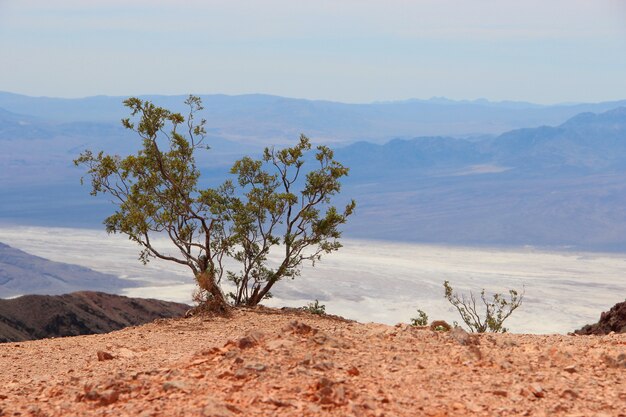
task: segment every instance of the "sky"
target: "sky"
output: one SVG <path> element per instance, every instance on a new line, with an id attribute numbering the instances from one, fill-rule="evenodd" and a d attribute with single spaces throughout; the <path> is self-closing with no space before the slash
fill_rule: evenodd
<path id="1" fill-rule="evenodd" d="M 290 0 L 54 0 L 0 0 L 0 90 L 35 96 L 80 97 L 95 95 L 182 94 L 233 94 L 264 93 L 292 97 L 359 103 L 440 96 L 456 99 L 522 100 L 545 104 L 565 102 L 591 102 L 626 99 L 626 0 L 321 0 L 302 2 Z"/>

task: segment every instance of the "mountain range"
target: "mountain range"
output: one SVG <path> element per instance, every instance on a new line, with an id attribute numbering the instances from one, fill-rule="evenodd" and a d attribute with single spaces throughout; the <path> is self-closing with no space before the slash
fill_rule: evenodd
<path id="1" fill-rule="evenodd" d="M 547 106 L 510 102 L 424 100 L 358 105 L 290 99 L 271 96 L 254 95 L 248 96 L 204 96 L 211 150 L 197 158 L 207 185 L 215 185 L 227 178 L 228 165 L 244 154 L 258 154 L 262 145 L 282 144 L 295 139 L 301 130 L 317 142 L 332 143 L 338 159 L 351 169 L 340 198 L 356 198 L 358 211 L 345 227 L 347 237 L 468 245 L 524 245 L 595 250 L 626 250 L 626 106 L 625 102 Z M 137 138 L 120 128 L 117 120 L 124 115 L 121 98 L 97 97 L 77 100 L 34 98 L 1 93 L 0 98 L 0 163 L 0 221 L 7 223 L 84 227 L 97 227 L 113 208 L 107 200 L 89 197 L 87 188 L 79 186 L 80 171 L 70 163 L 85 148 L 123 154 L 136 150 Z M 183 97 L 149 97 L 166 107 L 182 101 Z"/>
<path id="2" fill-rule="evenodd" d="M 512 101 L 492 102 L 484 99 L 455 101 L 442 98 L 354 104 L 317 100 L 307 100 L 259 94 L 235 95 L 200 95 L 204 105 L 209 135 L 217 139 L 264 146 L 270 143 L 286 143 L 296 141 L 300 133 L 305 133 L 319 142 L 343 143 L 361 140 L 383 144 L 393 137 L 407 138 L 437 135 L 461 137 L 496 135 L 518 128 L 559 124 L 581 112 L 602 112 L 626 105 L 626 100 L 613 102 L 546 105 Z M 76 127 L 76 133 L 93 134 L 93 129 L 102 130 L 106 124 L 113 130 L 119 129 L 119 120 L 129 115 L 122 103 L 126 97 L 99 96 L 75 99 L 24 96 L 0 91 L 0 122 L 13 118 L 31 126 L 34 120 L 44 120 L 49 122 L 48 128 L 68 129 L 70 125 Z M 169 96 L 147 95 L 139 98 L 150 100 L 161 106 L 185 113 L 184 96 Z"/>

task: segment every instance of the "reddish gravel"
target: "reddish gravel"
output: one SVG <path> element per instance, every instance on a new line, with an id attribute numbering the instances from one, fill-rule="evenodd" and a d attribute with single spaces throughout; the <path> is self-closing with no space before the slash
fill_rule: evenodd
<path id="1" fill-rule="evenodd" d="M 0 345 L 0 416 L 212 416 L 216 417 L 279 416 L 562 416 L 626 416 L 626 333 L 603 336 L 470 335 L 457 330 L 444 333 L 402 325 L 361 324 L 302 312 L 259 309 L 234 311 L 232 318 L 208 318 L 168 319 L 103 335 L 84 336 Z"/>

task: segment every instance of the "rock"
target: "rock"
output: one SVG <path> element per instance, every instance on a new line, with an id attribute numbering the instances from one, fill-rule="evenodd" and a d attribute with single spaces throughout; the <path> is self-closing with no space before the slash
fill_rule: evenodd
<path id="1" fill-rule="evenodd" d="M 506 390 L 502 390 L 498 389 L 497 390 L 493 390 L 492 393 L 497 396 L 506 397 L 508 396 L 508 392 Z"/>
<path id="2" fill-rule="evenodd" d="M 184 382 L 180 381 L 167 381 L 162 384 L 162 387 L 164 391 L 187 391 L 187 386 Z"/>
<path id="3" fill-rule="evenodd" d="M 600 319 L 597 323 L 585 326 L 578 330 L 573 331 L 575 334 L 584 335 L 606 335 L 612 332 L 619 333 L 626 333 L 626 301 L 615 304 L 609 311 L 601 313 Z"/>
<path id="4" fill-rule="evenodd" d="M 626 355 L 625 353 L 621 353 L 616 357 L 615 358 L 611 356 L 605 354 L 603 357 L 603 360 L 606 365 L 611 368 L 626 368 Z"/>
<path id="5" fill-rule="evenodd" d="M 264 336 L 262 332 L 256 331 L 252 331 L 245 336 L 241 338 L 236 342 L 236 346 L 240 349 L 247 349 L 256 346 L 263 340 Z"/>
<path id="6" fill-rule="evenodd" d="M 452 338 L 460 344 L 465 346 L 478 345 L 479 343 L 478 339 L 477 339 L 476 335 L 472 335 L 460 327 L 456 327 L 450 331 L 449 334 Z"/>
<path id="7" fill-rule="evenodd" d="M 203 407 L 202 412 L 202 417 L 230 417 L 235 414 L 226 406 L 228 405 L 221 404 L 212 400 L 208 404 Z"/>
<path id="8" fill-rule="evenodd" d="M 545 396 L 545 392 L 541 386 L 542 385 L 540 385 L 536 383 L 533 383 L 529 385 L 529 389 L 530 391 L 535 397 L 540 398 L 544 398 Z"/>
<path id="9" fill-rule="evenodd" d="M 575 373 L 577 372 L 577 368 L 575 364 L 574 365 L 570 365 L 563 368 L 564 371 L 570 373 Z"/>
<path id="10" fill-rule="evenodd" d="M 258 363 L 256 364 L 250 364 L 245 366 L 246 369 L 251 370 L 257 372 L 262 372 L 266 370 L 267 368 L 267 366 L 263 364 Z"/>
<path id="11" fill-rule="evenodd" d="M 258 344 L 256 341 L 251 338 L 247 336 L 241 338 L 236 342 L 236 346 L 240 349 L 245 349 L 250 348 L 257 345 Z"/>
<path id="12" fill-rule="evenodd" d="M 118 391 L 114 389 L 110 389 L 98 394 L 99 396 L 99 403 L 104 406 L 117 402 L 119 398 L 119 391 Z"/>
<path id="13" fill-rule="evenodd" d="M 267 350 L 272 351 L 280 349 L 289 349 L 295 344 L 292 341 L 283 339 L 273 339 L 275 340 L 268 341 L 265 346 Z"/>
<path id="14" fill-rule="evenodd" d="M 97 354 L 98 361 L 103 361 L 110 360 L 114 359 L 114 356 L 108 352 L 104 351 L 98 351 Z"/>
<path id="15" fill-rule="evenodd" d="M 571 400 L 576 399 L 579 397 L 579 394 L 575 391 L 571 389 L 566 389 L 562 391 L 560 395 L 560 398 Z"/>
<path id="16" fill-rule="evenodd" d="M 360 372 L 357 367 L 353 366 L 347 370 L 348 375 L 353 376 L 357 376 L 361 373 Z"/>
<path id="17" fill-rule="evenodd" d="M 446 322 L 447 321 L 441 320 L 435 320 L 437 321 L 433 321 L 430 325 L 430 329 L 434 331 L 450 331 L 453 327 Z"/>
<path id="18" fill-rule="evenodd" d="M 306 324 L 298 321 L 292 321 L 282 330 L 293 333 L 301 335 L 314 334 L 317 330 Z"/>

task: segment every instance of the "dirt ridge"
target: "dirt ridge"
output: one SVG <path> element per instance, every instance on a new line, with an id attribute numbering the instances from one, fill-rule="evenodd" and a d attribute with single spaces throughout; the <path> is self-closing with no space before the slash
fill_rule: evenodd
<path id="1" fill-rule="evenodd" d="M 496 415 L 569 416 L 626 416 L 626 335 L 590 336 L 491 334 L 469 335 L 461 330 L 442 332 L 401 324 L 394 327 L 375 323 L 363 324 L 299 312 L 262 309 L 235 310 L 230 317 L 200 317 L 169 319 L 106 334 L 0 345 L 0 408 L 5 415 L 50 416 L 201 416 L 224 417 L 249 416 L 492 416 Z"/>

